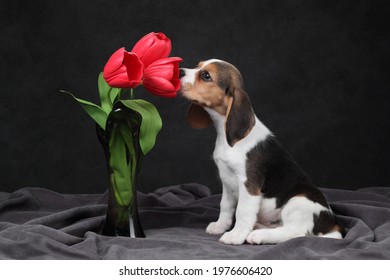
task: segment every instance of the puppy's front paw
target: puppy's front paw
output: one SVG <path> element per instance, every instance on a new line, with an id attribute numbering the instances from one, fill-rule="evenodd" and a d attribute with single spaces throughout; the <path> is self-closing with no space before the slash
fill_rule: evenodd
<path id="1" fill-rule="evenodd" d="M 225 231 L 229 229 L 230 225 L 229 223 L 217 221 L 218 222 L 214 222 L 210 223 L 206 229 L 206 232 L 210 234 L 221 234 L 225 232 Z"/>
<path id="2" fill-rule="evenodd" d="M 232 245 L 239 245 L 244 243 L 246 239 L 247 235 L 247 234 L 233 229 L 233 230 L 222 235 L 222 237 L 218 240 L 222 243 Z"/>

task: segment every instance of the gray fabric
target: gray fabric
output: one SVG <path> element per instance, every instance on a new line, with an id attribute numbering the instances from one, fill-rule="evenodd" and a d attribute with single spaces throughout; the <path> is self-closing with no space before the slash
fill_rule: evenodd
<path id="1" fill-rule="evenodd" d="M 205 226 L 218 217 L 220 195 L 211 195 L 207 187 L 197 184 L 186 184 L 163 188 L 148 194 L 138 193 L 140 215 L 147 238 L 141 239 L 102 236 L 97 233 L 104 222 L 106 208 L 107 194 L 73 195 L 56 193 L 46 189 L 34 188 L 24 188 L 12 193 L 0 193 L 0 258 L 5 259 L 390 259 L 390 188 L 368 188 L 355 191 L 328 189 L 322 189 L 343 226 L 347 228 L 347 236 L 342 240 L 307 237 L 293 239 L 278 245 L 253 245 L 229 246 L 217 242 L 219 236 L 206 235 Z"/>

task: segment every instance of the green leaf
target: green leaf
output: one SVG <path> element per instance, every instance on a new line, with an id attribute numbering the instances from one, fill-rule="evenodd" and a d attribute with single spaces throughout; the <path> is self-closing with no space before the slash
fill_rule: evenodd
<path id="1" fill-rule="evenodd" d="M 139 143 L 142 151 L 145 156 L 153 147 L 154 147 L 157 135 L 161 129 L 162 125 L 162 121 L 160 116 L 157 110 L 153 104 L 144 100 L 140 99 L 132 99 L 130 100 L 120 100 L 115 103 L 114 108 L 118 108 L 125 107 L 139 114 L 142 119 L 140 126 Z"/>
<path id="2" fill-rule="evenodd" d="M 110 93 L 109 95 L 111 102 L 111 104 L 114 104 L 117 98 L 117 97 L 121 95 L 123 91 L 123 89 L 119 88 L 112 88 Z"/>
<path id="3" fill-rule="evenodd" d="M 98 88 L 101 104 L 102 109 L 108 114 L 111 112 L 113 105 L 114 102 L 117 97 L 121 93 L 122 89 L 118 88 L 113 88 L 109 86 L 103 77 L 103 73 L 102 71 L 99 75 L 98 80 Z"/>
<path id="4" fill-rule="evenodd" d="M 139 152 L 136 149 L 132 134 L 133 132 L 130 124 L 126 121 L 122 121 L 119 125 L 118 128 L 120 131 L 125 144 L 129 153 L 128 166 L 128 171 L 130 172 L 133 186 L 136 184 L 135 180 L 137 176 L 137 168 L 139 163 L 138 160 L 138 156 Z"/>
<path id="5" fill-rule="evenodd" d="M 112 130 L 110 139 L 109 144 L 110 156 L 109 163 L 112 173 L 111 178 L 114 189 L 114 193 L 117 201 L 119 205 L 125 206 L 129 205 L 132 199 L 133 194 L 132 189 L 133 185 L 133 181 L 131 177 L 130 168 L 131 163 L 127 161 L 126 145 L 125 140 L 122 135 L 121 131 L 128 128 L 122 128 L 120 123 L 116 128 Z"/>
<path id="6" fill-rule="evenodd" d="M 106 123 L 107 121 L 108 115 L 102 108 L 95 104 L 91 102 L 77 98 L 72 94 L 69 92 L 61 90 L 61 92 L 67 93 L 68 94 L 74 98 L 83 108 L 90 117 L 104 130 L 105 130 Z"/>

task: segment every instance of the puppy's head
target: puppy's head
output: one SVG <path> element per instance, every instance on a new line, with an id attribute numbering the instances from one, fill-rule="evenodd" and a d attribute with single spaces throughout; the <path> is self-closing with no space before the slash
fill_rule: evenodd
<path id="1" fill-rule="evenodd" d="M 213 59 L 201 62 L 194 69 L 180 68 L 181 92 L 184 97 L 192 101 L 188 114 L 188 119 L 191 126 L 195 128 L 203 128 L 208 126 L 212 121 L 209 115 L 204 108 L 207 108 L 208 111 L 212 110 L 217 115 L 225 118 L 225 126 L 226 138 L 229 145 L 232 146 L 247 135 L 255 124 L 255 119 L 252 107 L 248 96 L 244 90 L 244 86 L 242 77 L 239 71 L 232 64 L 219 60 Z"/>

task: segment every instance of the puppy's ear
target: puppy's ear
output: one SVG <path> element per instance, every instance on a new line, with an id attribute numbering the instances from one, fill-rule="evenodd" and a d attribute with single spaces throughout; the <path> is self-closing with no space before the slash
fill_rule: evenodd
<path id="1" fill-rule="evenodd" d="M 247 94 L 244 90 L 239 88 L 240 89 L 234 89 L 228 93 L 228 104 L 227 108 L 225 129 L 226 131 L 226 137 L 228 144 L 232 147 L 239 141 L 247 136 L 255 124 L 255 118 L 251 103 Z"/>
<path id="2" fill-rule="evenodd" d="M 187 119 L 191 127 L 194 128 L 199 129 L 208 127 L 211 123 L 212 121 L 209 115 L 200 105 L 192 104 L 191 105 L 187 113 Z"/>

